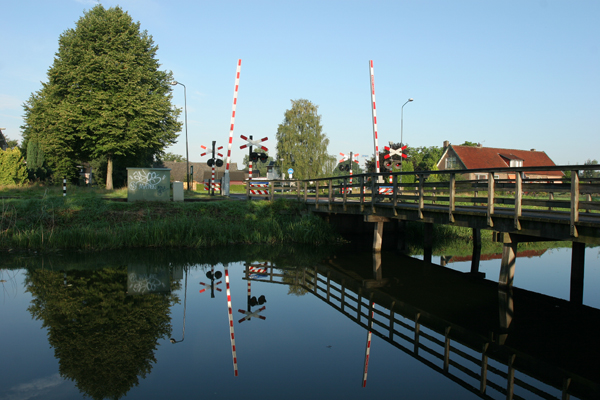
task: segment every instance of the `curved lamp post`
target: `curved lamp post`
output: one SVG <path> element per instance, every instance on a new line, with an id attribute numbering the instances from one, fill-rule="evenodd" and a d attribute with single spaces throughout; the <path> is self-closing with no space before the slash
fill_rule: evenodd
<path id="1" fill-rule="evenodd" d="M 403 139 L 403 109 L 406 104 L 413 101 L 414 99 L 412 98 L 410 98 L 402 105 L 401 110 L 401 141 L 400 145 L 401 147 L 404 146 Z M 402 171 L 402 163 L 401 166 L 400 171 Z M 187 127 L 187 124 L 186 125 Z"/>
<path id="2" fill-rule="evenodd" d="M 170 84 L 174 86 L 179 84 L 180 85 L 184 87 L 184 101 L 185 123 L 186 145 L 186 176 L 187 188 L 188 192 L 190 189 L 189 172 L 189 158 L 188 147 L 187 118 L 187 107 L 186 90 L 186 86 L 178 81 L 174 81 Z"/>

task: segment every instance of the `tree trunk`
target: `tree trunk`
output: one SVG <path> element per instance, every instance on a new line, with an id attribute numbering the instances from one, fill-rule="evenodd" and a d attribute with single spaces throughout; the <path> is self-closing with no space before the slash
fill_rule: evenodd
<path id="1" fill-rule="evenodd" d="M 112 154 L 109 154 L 107 158 L 107 166 L 106 185 L 106 189 L 108 190 L 112 190 L 113 188 L 113 163 Z"/>

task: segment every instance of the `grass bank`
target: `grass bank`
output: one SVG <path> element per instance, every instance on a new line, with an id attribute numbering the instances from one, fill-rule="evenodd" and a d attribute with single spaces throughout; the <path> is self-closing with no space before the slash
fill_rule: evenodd
<path id="1" fill-rule="evenodd" d="M 51 251 L 66 249 L 93 251 L 99 250 L 144 247 L 201 248 L 234 244 L 266 244 L 299 243 L 316 245 L 338 243 L 342 240 L 322 219 L 308 213 L 301 203 L 281 199 L 271 203 L 264 201 L 255 202 L 226 200 L 210 202 L 138 202 L 130 203 L 103 200 L 104 194 L 92 194 L 87 191 L 85 195 L 64 197 L 58 196 L 7 198 L 0 200 L 0 251 L 24 250 Z"/>

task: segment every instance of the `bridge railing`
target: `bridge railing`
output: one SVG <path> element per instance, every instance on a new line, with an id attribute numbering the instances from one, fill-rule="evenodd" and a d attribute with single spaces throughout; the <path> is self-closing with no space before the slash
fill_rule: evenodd
<path id="1" fill-rule="evenodd" d="M 247 268 L 245 280 L 297 286 L 318 298 L 363 328 L 484 399 L 494 399 L 498 393 L 508 399 L 524 399 L 533 395 L 543 399 L 558 399 L 558 395 L 547 392 L 548 384 L 562 390 L 562 398 L 568 398 L 570 377 L 566 374 L 552 372 L 552 382 L 546 375 L 548 368 L 543 362 L 532 361 L 539 376 L 532 375 L 532 371 L 522 371 L 514 365 L 515 357 L 496 343 L 498 338 L 484 338 L 422 310 L 378 292 L 365 288 L 359 283 L 335 271 L 317 266 L 287 271 L 272 265 L 266 266 L 260 278 L 252 278 Z M 525 398 L 516 394 L 515 391 L 526 394 Z"/>
<path id="2" fill-rule="evenodd" d="M 573 232 L 581 213 L 600 213 L 600 178 L 586 177 L 599 169 L 599 165 L 577 165 L 464 170 L 427 171 L 361 174 L 313 179 L 298 182 L 299 197 L 307 202 L 314 202 L 316 208 L 323 207 L 331 208 L 333 204 L 340 203 L 344 205 L 360 203 L 361 207 L 387 202 L 394 207 L 401 207 L 408 204 L 417 205 L 422 219 L 422 212 L 426 204 L 446 208 L 451 223 L 457 206 L 484 207 L 488 220 L 488 225 L 492 226 L 492 216 L 497 209 L 510 210 L 514 213 L 515 227 L 519 228 L 519 219 L 524 209 L 552 210 L 569 214 L 571 225 Z M 464 179 L 463 176 L 477 176 L 481 179 Z"/>

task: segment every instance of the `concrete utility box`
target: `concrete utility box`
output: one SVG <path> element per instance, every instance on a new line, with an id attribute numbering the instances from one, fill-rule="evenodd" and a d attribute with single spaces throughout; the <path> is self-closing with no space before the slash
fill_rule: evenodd
<path id="1" fill-rule="evenodd" d="M 127 168 L 128 201 L 137 201 L 141 200 L 150 201 L 170 201 L 170 168 Z"/>
<path id="2" fill-rule="evenodd" d="M 174 181 L 176 182 L 173 182 L 173 201 L 183 202 L 184 200 L 184 186 L 183 182 L 178 181 Z"/>

